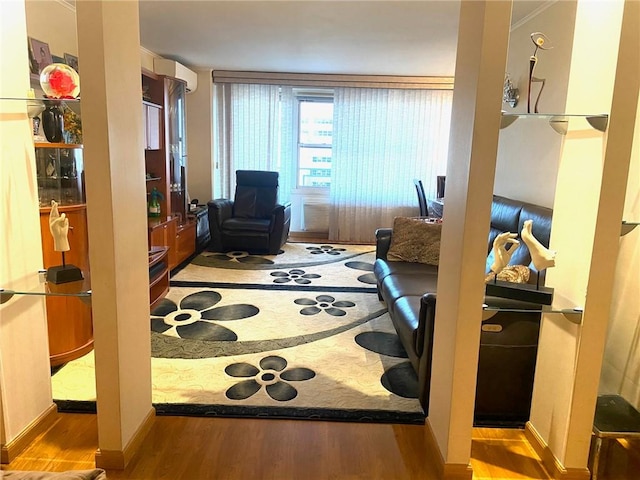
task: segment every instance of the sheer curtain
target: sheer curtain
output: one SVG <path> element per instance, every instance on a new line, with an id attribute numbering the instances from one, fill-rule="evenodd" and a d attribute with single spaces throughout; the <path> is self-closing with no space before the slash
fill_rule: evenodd
<path id="1" fill-rule="evenodd" d="M 216 141 L 215 162 L 218 173 L 214 196 L 220 198 L 232 198 L 235 191 L 235 171 L 244 169 L 249 170 L 270 170 L 279 172 L 279 201 L 284 202 L 289 200 L 291 190 L 295 187 L 296 177 L 295 149 L 290 146 L 294 144 L 293 89 L 287 86 L 248 84 L 223 84 L 216 87 L 216 121 L 213 127 L 217 130 Z"/>
<path id="2" fill-rule="evenodd" d="M 335 88 L 334 101 L 332 177 L 331 183 L 329 240 L 351 242 L 374 242 L 376 228 L 391 227 L 396 216 L 418 216 L 417 199 L 412 178 L 422 178 L 428 196 L 432 191 L 435 197 L 436 175 L 445 175 L 446 169 L 452 101 L 452 90 L 410 90 L 388 89 Z"/>

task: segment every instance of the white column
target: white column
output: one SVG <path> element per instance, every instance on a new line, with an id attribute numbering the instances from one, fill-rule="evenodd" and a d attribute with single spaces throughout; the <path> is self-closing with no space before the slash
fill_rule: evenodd
<path id="1" fill-rule="evenodd" d="M 501 111 L 502 91 L 507 54 L 511 8 L 511 1 L 463 1 L 461 5 L 451 132 L 447 173 L 447 190 L 437 291 L 438 291 L 429 415 L 428 419 L 445 464 L 445 475 L 459 472 L 469 464 L 481 319 L 481 307 L 484 296 L 484 272 Z"/>
<path id="2" fill-rule="evenodd" d="M 51 394 L 47 329 L 44 297 L 16 296 L 0 307 L 0 446 L 4 463 L 25 447 L 30 434 L 49 412 L 55 412 Z M 33 274 L 42 268 L 42 253 L 34 151 L 30 120 L 27 116 L 25 102 L 0 100 L 0 287 L 5 287 L 27 275 Z M 0 98 L 24 98 L 30 88 L 24 1 L 0 2 Z"/>
<path id="3" fill-rule="evenodd" d="M 96 457 L 96 465 L 111 468 L 124 468 L 152 422 L 154 413 L 151 403 L 149 298 L 147 247 L 147 229 L 141 98 L 141 77 L 138 2 L 76 1 L 77 16 L 86 184 L 95 346 L 99 448 Z"/>
<path id="4" fill-rule="evenodd" d="M 567 306 L 584 306 L 582 325 L 573 325 L 560 315 L 545 316 L 542 325 L 530 425 L 561 466 L 569 472 L 586 472 L 588 452 L 609 313 L 634 128 L 638 95 L 640 89 L 638 49 L 639 3 L 634 1 L 616 1 L 598 2 L 578 0 L 566 109 L 567 113 L 611 113 L 607 134 L 579 125 L 571 126 L 565 139 L 558 174 L 550 248 L 557 251 L 556 267 L 548 271 L 546 284 L 555 288 L 555 299 Z"/>

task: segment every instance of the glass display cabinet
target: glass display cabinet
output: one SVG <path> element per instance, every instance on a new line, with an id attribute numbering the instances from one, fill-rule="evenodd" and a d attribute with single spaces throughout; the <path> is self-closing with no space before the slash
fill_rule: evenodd
<path id="1" fill-rule="evenodd" d="M 51 205 L 51 201 L 55 200 L 61 206 L 85 204 L 83 153 L 82 145 L 74 144 L 42 143 L 35 143 L 35 152 L 39 202 L 41 207 L 47 207 Z"/>
<path id="2" fill-rule="evenodd" d="M 171 213 L 181 219 L 180 224 L 186 219 L 187 210 L 186 177 L 187 152 L 186 145 L 185 105 L 186 85 L 183 81 L 165 76 L 165 86 L 168 96 L 167 111 L 168 141 L 169 181 Z"/>

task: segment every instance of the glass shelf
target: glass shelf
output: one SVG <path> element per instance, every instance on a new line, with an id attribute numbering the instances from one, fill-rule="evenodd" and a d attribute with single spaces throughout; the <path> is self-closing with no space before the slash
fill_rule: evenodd
<path id="1" fill-rule="evenodd" d="M 52 149 L 56 148 L 65 149 L 83 149 L 83 144 L 69 143 L 62 143 L 40 142 L 34 142 L 34 148 L 48 148 Z"/>
<path id="2" fill-rule="evenodd" d="M 80 103 L 80 97 L 76 98 L 63 98 L 59 99 L 39 97 L 26 98 L 10 97 L 0 97 L 0 101 L 22 101 L 20 102 L 29 101 L 39 101 L 45 103 L 54 103 L 58 102 L 73 103 Z"/>
<path id="3" fill-rule="evenodd" d="M 543 119 L 547 120 L 550 126 L 558 133 L 562 135 L 566 134 L 568 130 L 569 121 L 582 119 L 586 120 L 591 127 L 601 132 L 605 132 L 608 125 L 608 114 L 527 114 L 523 113 L 515 114 L 511 114 L 503 112 L 502 115 L 500 128 L 503 129 L 511 125 L 518 119 Z"/>
<path id="4" fill-rule="evenodd" d="M 483 310 L 482 315 L 482 321 L 487 320 L 500 312 L 530 313 L 553 314 L 562 314 L 569 322 L 580 325 L 582 322 L 583 307 L 568 299 L 556 291 L 553 294 L 551 305 L 546 305 L 537 303 L 533 303 L 507 298 L 492 296 L 485 296 L 485 302 L 482 306 Z"/>
<path id="5" fill-rule="evenodd" d="M 538 312 L 546 314 L 563 314 L 567 320 L 575 324 L 581 324 L 583 309 L 582 307 L 566 308 L 561 308 L 555 305 L 537 305 L 529 307 L 515 308 L 508 308 L 483 304 L 483 311 L 482 320 L 488 320 L 500 312 L 530 313 L 534 313 Z"/>
<path id="6" fill-rule="evenodd" d="M 91 304 L 91 297 L 90 280 L 84 271 L 85 278 L 80 281 L 69 282 L 60 284 L 55 284 L 46 280 L 46 270 L 41 270 L 36 273 L 28 275 L 14 280 L 8 285 L 4 285 L 0 286 L 0 304 L 7 302 L 15 295 L 57 296 L 64 296 L 77 297 L 87 304 Z"/>

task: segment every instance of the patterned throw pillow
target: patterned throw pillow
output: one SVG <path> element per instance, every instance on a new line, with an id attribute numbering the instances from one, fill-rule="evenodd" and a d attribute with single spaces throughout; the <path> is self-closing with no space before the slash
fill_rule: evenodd
<path id="1" fill-rule="evenodd" d="M 509 265 L 499 272 L 497 276 L 497 280 L 510 282 L 513 283 L 527 283 L 529 279 L 530 275 L 530 270 L 527 266 L 521 265 Z M 485 279 L 485 283 L 493 281 L 495 276 L 495 272 L 491 272 L 486 275 Z"/>
<path id="2" fill-rule="evenodd" d="M 390 261 L 400 261 L 438 265 L 439 261 L 440 242 L 442 223 L 437 223 L 429 219 L 418 217 L 395 217 L 390 247 L 386 257 Z"/>

